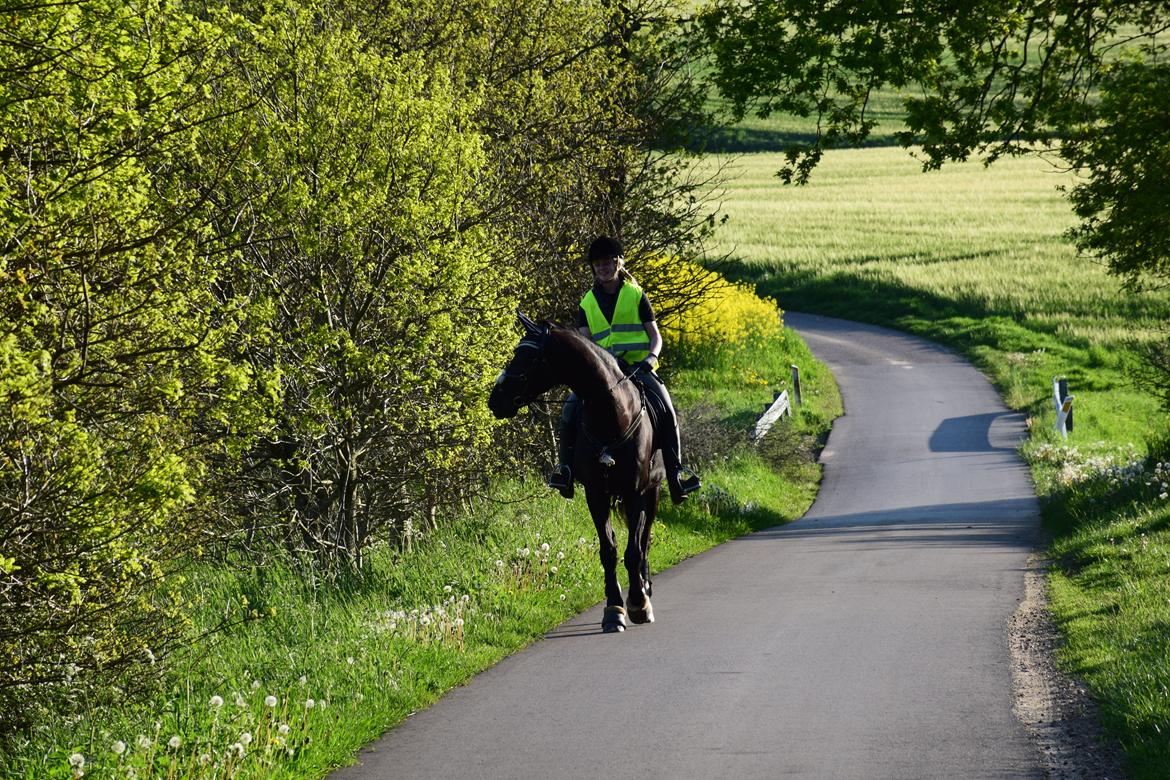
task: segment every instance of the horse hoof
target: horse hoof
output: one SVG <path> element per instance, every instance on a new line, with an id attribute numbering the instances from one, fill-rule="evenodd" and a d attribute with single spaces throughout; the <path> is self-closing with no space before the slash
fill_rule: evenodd
<path id="1" fill-rule="evenodd" d="M 602 625 L 603 633 L 615 633 L 624 631 L 628 624 L 626 618 L 626 611 L 623 607 L 617 606 L 607 606 L 604 611 Z"/>
<path id="2" fill-rule="evenodd" d="M 639 609 L 631 609 L 629 612 L 629 620 L 635 624 L 646 624 L 654 622 L 654 614 L 650 603 L 647 599 L 645 606 Z"/>

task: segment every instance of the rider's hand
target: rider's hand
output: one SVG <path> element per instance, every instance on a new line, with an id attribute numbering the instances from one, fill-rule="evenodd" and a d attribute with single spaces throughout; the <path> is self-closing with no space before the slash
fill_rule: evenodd
<path id="1" fill-rule="evenodd" d="M 634 368 L 635 372 L 640 372 L 651 373 L 657 367 L 658 361 L 657 356 L 651 355 L 637 363 Z"/>

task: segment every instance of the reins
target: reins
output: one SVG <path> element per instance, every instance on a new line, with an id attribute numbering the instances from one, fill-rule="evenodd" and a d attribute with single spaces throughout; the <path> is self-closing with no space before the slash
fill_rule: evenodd
<path id="1" fill-rule="evenodd" d="M 620 437 L 610 442 L 602 442 L 590 433 L 587 427 L 583 426 L 582 430 L 587 440 L 599 448 L 599 460 L 603 465 L 612 466 L 615 462 L 609 450 L 619 447 L 631 439 L 640 426 L 645 414 L 645 396 L 640 394 L 640 404 L 638 412 L 634 415 L 631 423 Z"/>

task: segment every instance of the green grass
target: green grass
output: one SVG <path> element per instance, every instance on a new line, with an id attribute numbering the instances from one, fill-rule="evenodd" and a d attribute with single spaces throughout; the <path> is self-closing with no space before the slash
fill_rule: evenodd
<path id="1" fill-rule="evenodd" d="M 24 778 L 71 777 L 70 754 L 82 755 L 88 777 L 125 777 L 129 767 L 140 777 L 314 777 L 352 761 L 359 749 L 407 716 L 604 597 L 596 536 L 582 497 L 567 503 L 534 477 L 498 486 L 493 496 L 413 541 L 409 549 L 375 548 L 363 577 L 314 586 L 284 567 L 236 567 L 231 560 L 202 565 L 189 573 L 189 590 L 199 607 L 196 631 L 231 623 L 169 661 L 154 699 L 88 711 L 80 719 L 46 724 L 0 753 L 0 776 Z M 799 517 L 813 500 L 820 471 L 812 460 L 783 452 L 786 441 L 807 456 L 807 440 L 824 435 L 841 406 L 833 380 L 794 336 L 779 342 L 691 357 L 669 379 L 682 408 L 719 386 L 715 415 L 721 426 L 743 434 L 750 413 L 772 398 L 758 376 L 774 367 L 781 378 L 795 361 L 804 367 L 805 406 L 794 422 L 784 422 L 768 448 L 741 447 L 704 470 L 704 489 L 678 508 L 665 504 L 655 528 L 650 565 L 657 572 L 726 540 Z"/>
<path id="2" fill-rule="evenodd" d="M 1170 319 L 1170 297 L 1165 293 L 1128 294 L 1099 262 L 1078 256 L 1062 235 L 1076 220 L 1058 189 L 1073 179 L 1036 158 L 1004 159 L 987 169 L 975 162 L 927 173 L 901 148 L 875 148 L 829 152 L 807 188 L 784 187 L 773 175 L 783 162 L 778 154 L 744 156 L 722 202 L 730 218 L 718 234 L 719 250 L 732 253 L 728 276 L 754 283 L 761 293 L 776 297 L 784 308 L 885 324 L 942 342 L 969 356 L 995 383 L 1009 405 L 1028 413 L 1031 436 L 1023 451 L 1032 466 L 1056 563 L 1051 590 L 1053 614 L 1067 639 L 1059 658 L 1065 668 L 1085 679 L 1101 706 L 1104 725 L 1126 750 L 1132 777 L 1163 777 L 1170 762 L 1170 579 L 1170 510 L 1161 473 L 1146 458 L 1147 442 L 1163 440 L 1167 420 L 1155 398 L 1132 383 L 1133 344 L 1156 337 L 1156 327 Z M 1075 401 L 1075 427 L 1066 445 L 1055 435 L 1051 383 L 1054 376 L 1067 376 Z"/>

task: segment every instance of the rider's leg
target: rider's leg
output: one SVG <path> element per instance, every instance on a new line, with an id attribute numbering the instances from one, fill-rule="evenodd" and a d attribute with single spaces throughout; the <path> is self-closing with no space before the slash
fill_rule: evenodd
<path id="1" fill-rule="evenodd" d="M 674 504 L 681 503 L 689 493 L 693 492 L 701 487 L 700 479 L 689 469 L 683 467 L 681 463 L 681 447 L 677 419 L 671 398 L 662 380 L 656 374 L 650 373 L 644 377 L 643 387 L 646 391 L 656 396 L 660 403 L 657 406 L 665 412 L 660 416 L 657 436 L 662 452 L 668 487 Z M 689 475 L 684 479 L 679 472 L 686 471 Z"/>
<path id="2" fill-rule="evenodd" d="M 570 393 L 563 406 L 558 429 L 558 453 L 559 463 L 547 479 L 547 484 L 560 491 L 565 498 L 572 498 L 574 494 L 574 484 L 571 466 L 574 459 L 580 401 L 575 393 Z"/>

